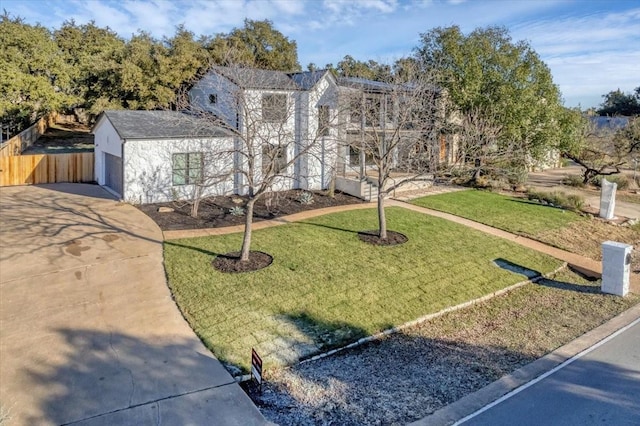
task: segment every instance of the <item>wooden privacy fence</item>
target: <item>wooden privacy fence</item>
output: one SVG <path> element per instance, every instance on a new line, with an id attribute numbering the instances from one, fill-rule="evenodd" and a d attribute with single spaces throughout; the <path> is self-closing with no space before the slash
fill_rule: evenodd
<path id="1" fill-rule="evenodd" d="M 58 183 L 67 182 L 78 183 L 95 181 L 94 174 L 94 152 L 89 153 L 50 154 L 32 155 L 25 155 L 5 157 L 0 157 L 0 186 L 9 186 L 31 184 Z"/>
<path id="2" fill-rule="evenodd" d="M 56 122 L 57 116 L 56 112 L 52 112 L 39 119 L 37 122 L 17 135 L 6 141 L 0 144 L 0 158 L 5 157 L 19 155 L 23 151 L 34 143 L 52 124 Z"/>

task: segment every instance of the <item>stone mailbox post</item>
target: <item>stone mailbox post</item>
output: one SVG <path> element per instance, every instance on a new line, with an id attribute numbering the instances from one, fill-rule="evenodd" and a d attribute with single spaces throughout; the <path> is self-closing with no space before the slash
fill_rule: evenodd
<path id="1" fill-rule="evenodd" d="M 601 188 L 600 209 L 599 216 L 605 219 L 610 220 L 614 219 L 615 204 L 615 200 L 617 185 L 616 183 L 612 183 L 606 180 L 607 179 L 602 179 L 601 184 Z"/>
<path id="2" fill-rule="evenodd" d="M 603 259 L 602 262 L 602 279 L 601 290 L 602 292 L 621 296 L 625 296 L 629 290 L 629 285 L 631 254 L 633 246 L 617 242 L 607 241 L 602 244 Z"/>

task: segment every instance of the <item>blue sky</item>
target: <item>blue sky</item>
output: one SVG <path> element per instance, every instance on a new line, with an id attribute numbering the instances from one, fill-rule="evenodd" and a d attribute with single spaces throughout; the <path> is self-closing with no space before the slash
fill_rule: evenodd
<path id="1" fill-rule="evenodd" d="M 400 57 L 408 55 L 419 42 L 420 34 L 438 26 L 459 25 L 465 33 L 479 27 L 500 25 L 508 28 L 514 40 L 527 40 L 551 69 L 555 83 L 560 87 L 567 106 L 592 107 L 601 103 L 602 95 L 618 88 L 628 93 L 640 85 L 640 1 L 636 0 L 394 0 L 192 0 L 175 1 L 155 0 L 50 0 L 0 0 L 0 8 L 31 23 L 38 22 L 48 27 L 59 27 L 64 20 L 73 19 L 79 24 L 94 20 L 98 26 L 108 26 L 125 38 L 140 29 L 159 37 L 172 35 L 176 25 L 181 23 L 198 35 L 225 32 L 242 25 L 245 18 L 271 20 L 276 28 L 298 44 L 299 61 L 303 68 L 312 61 L 321 67 L 328 63 L 336 63 L 348 54 L 359 60 L 372 59 L 381 62 L 391 62 Z"/>

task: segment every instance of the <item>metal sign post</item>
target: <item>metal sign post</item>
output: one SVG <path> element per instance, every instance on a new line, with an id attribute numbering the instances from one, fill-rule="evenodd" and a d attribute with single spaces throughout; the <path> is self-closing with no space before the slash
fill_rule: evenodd
<path id="1" fill-rule="evenodd" d="M 252 349 L 251 374 L 252 378 L 257 382 L 259 386 L 260 392 L 262 391 L 261 384 L 262 386 L 262 376 L 263 368 L 262 370 L 263 363 L 261 358 L 253 348 Z"/>

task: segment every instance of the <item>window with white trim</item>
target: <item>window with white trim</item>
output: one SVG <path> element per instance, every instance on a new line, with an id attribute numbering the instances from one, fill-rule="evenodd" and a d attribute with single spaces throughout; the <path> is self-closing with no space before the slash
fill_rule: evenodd
<path id="1" fill-rule="evenodd" d="M 176 153 L 172 155 L 172 182 L 174 186 L 192 184 L 198 183 L 202 181 L 203 161 L 203 154 L 198 152 L 194 153 Z"/>

